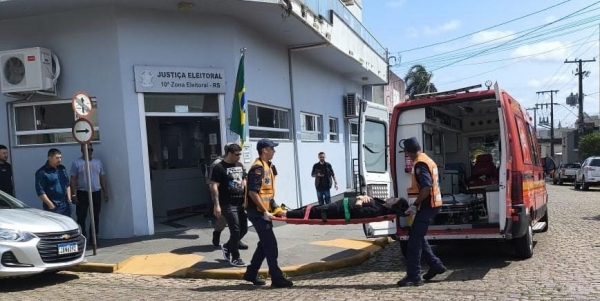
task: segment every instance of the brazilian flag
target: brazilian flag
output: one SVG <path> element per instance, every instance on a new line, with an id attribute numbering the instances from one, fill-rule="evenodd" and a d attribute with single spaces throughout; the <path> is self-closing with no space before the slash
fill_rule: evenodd
<path id="1" fill-rule="evenodd" d="M 240 145 L 243 145 L 245 138 L 246 106 L 245 88 L 244 79 L 244 54 L 242 54 L 240 60 L 238 69 L 234 94 L 230 124 L 230 131 L 231 131 L 239 135 L 240 139 Z"/>

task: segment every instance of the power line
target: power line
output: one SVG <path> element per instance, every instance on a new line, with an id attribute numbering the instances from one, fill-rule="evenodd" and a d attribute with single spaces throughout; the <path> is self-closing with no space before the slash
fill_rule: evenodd
<path id="1" fill-rule="evenodd" d="M 565 19 L 566 17 L 571 16 L 576 13 L 582 11 L 599 3 L 600 3 L 600 1 L 595 2 L 595 3 L 585 7 L 575 12 L 561 18 L 557 20 L 546 24 L 540 27 L 522 35 L 515 39 L 519 39 L 549 25 Z M 456 61 L 435 69 L 430 72 L 432 72 L 449 66 L 454 64 L 482 54 L 490 50 L 497 48 L 506 44 L 507 44 L 513 40 L 508 41 L 499 45 L 467 57 Z"/>
<path id="2" fill-rule="evenodd" d="M 476 53 L 481 50 L 489 50 L 488 46 L 484 46 L 467 51 L 462 51 L 478 46 L 492 43 L 492 42 L 508 38 L 515 35 L 526 32 L 529 34 L 533 31 L 536 31 L 552 24 L 580 15 L 588 13 L 595 10 L 599 10 L 600 8 L 595 9 L 584 12 L 579 11 L 552 22 L 520 31 L 515 33 L 487 41 L 471 45 L 441 53 L 403 62 L 401 65 L 409 65 L 417 62 L 422 63 L 424 61 L 436 59 L 436 61 L 451 60 L 459 57 Z M 517 43 L 513 43 L 520 38 L 512 39 L 507 42 L 494 46 L 499 47 L 511 42 L 513 45 L 505 48 L 503 50 L 515 48 L 519 45 L 530 43 L 536 38 L 539 38 L 551 34 L 558 33 L 557 35 L 540 39 L 538 40 L 545 40 L 552 37 L 565 35 L 565 32 L 561 33 L 559 32 L 582 26 L 600 20 L 600 16 L 596 15 L 588 18 L 575 21 L 552 28 L 543 31 L 537 35 L 527 39 L 524 39 Z M 580 28 L 571 32 L 577 32 L 583 29 Z M 586 10 L 587 8 L 581 9 Z"/>
<path id="3" fill-rule="evenodd" d="M 572 0 L 567 0 L 552 6 L 544 8 L 544 9 L 536 11 L 532 13 L 515 18 L 508 21 L 485 28 L 465 35 L 461 36 L 448 40 L 427 45 L 400 51 L 398 52 L 408 52 L 435 46 L 455 41 L 460 39 L 466 37 L 491 29 L 517 21 L 536 14 L 543 12 L 571 1 Z"/>

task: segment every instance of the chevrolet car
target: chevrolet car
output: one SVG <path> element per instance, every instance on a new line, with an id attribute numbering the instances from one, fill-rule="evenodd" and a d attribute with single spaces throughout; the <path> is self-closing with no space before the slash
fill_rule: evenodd
<path id="1" fill-rule="evenodd" d="M 50 212 L 37 209 L 31 207 L 5 193 L 0 190 L 0 278 L 32 275 L 47 272 L 59 271 L 84 262 L 85 256 L 86 238 L 82 235 L 78 224 L 69 217 Z"/>

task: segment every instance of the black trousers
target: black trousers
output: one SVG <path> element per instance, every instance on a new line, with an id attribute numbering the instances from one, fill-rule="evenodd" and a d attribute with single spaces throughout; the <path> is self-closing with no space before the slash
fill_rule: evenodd
<path id="1" fill-rule="evenodd" d="M 271 279 L 284 278 L 283 273 L 278 264 L 278 245 L 277 240 L 273 231 L 273 223 L 270 221 L 265 221 L 257 212 L 250 216 L 250 220 L 255 228 L 259 238 L 259 241 L 250 263 L 247 267 L 246 271 L 246 275 L 253 279 L 257 276 L 260 268 L 264 260 L 266 259 L 268 266 L 268 268 Z"/>
<path id="2" fill-rule="evenodd" d="M 89 206 L 88 191 L 83 191 L 77 190 L 77 201 L 76 208 L 77 222 L 80 226 L 82 230 L 82 234 L 87 238 L 86 222 L 88 215 L 89 210 Z M 92 196 L 96 237 L 99 232 L 99 216 L 101 209 L 101 191 L 95 191 L 97 192 L 92 192 Z M 90 224 L 89 232 L 91 233 L 91 226 Z"/>
<path id="3" fill-rule="evenodd" d="M 221 204 L 222 214 L 225 218 L 229 227 L 230 235 L 229 241 L 226 244 L 226 246 L 231 255 L 231 260 L 240 259 L 239 247 L 239 243 L 242 238 L 247 234 L 248 228 L 248 221 L 247 216 L 242 204 Z"/>

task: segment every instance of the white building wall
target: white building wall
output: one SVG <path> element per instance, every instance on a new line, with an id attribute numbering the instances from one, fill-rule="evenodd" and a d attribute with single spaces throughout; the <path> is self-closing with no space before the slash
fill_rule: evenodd
<path id="1" fill-rule="evenodd" d="M 153 226 L 149 182 L 143 175 L 148 173 L 148 162 L 145 138 L 145 120 L 142 97 L 135 92 L 133 65 L 150 65 L 213 68 L 224 68 L 226 77 L 225 113 L 230 115 L 240 48 L 246 47 L 246 90 L 248 101 L 291 109 L 290 80 L 287 48 L 231 18 L 221 16 L 191 15 L 139 9 L 104 8 L 0 21 L 0 50 L 34 47 L 46 47 L 55 52 L 61 61 L 62 73 L 59 83 L 61 99 L 70 99 L 76 91 L 83 90 L 97 98 L 101 141 L 95 145 L 95 155 L 103 161 L 107 174 L 111 200 L 103 208 L 101 216 L 100 238 L 128 237 L 151 234 Z M 345 154 L 357 152 L 348 148 L 347 122 L 343 117 L 342 96 L 349 92 L 361 92 L 361 86 L 312 62 L 301 51 L 293 54 L 293 68 L 296 130 L 300 131 L 300 112 L 309 112 L 323 115 L 324 142 L 298 142 L 298 154 L 294 152 L 293 140 L 281 141 L 274 160 L 279 172 L 277 183 L 277 201 L 292 207 L 317 202 L 313 179 L 310 175 L 312 165 L 317 162 L 317 152 L 324 151 L 337 176 L 341 194 L 345 189 L 351 161 Z M 68 167 L 79 155 L 79 144 L 50 145 L 13 147 L 11 153 L 15 174 L 17 197 L 34 207 L 41 208 L 41 204 L 34 191 L 34 172 L 45 163 L 47 149 L 57 147 L 63 152 L 64 164 Z M 338 117 L 340 142 L 328 142 L 328 116 Z M 6 97 L 0 95 L 0 124 L 6 124 Z M 0 143 L 8 142 L 10 130 L 3 126 L 0 130 Z M 250 137 L 253 160 L 256 156 L 255 137 Z M 295 160 L 298 160 L 300 178 L 296 179 Z M 296 183 L 300 183 L 301 200 L 296 192 Z M 234 140 L 236 136 L 228 135 L 228 141 Z M 291 133 L 296 139 L 299 133 Z"/>
<path id="2" fill-rule="evenodd" d="M 360 93 L 362 86 L 347 81 L 343 77 L 307 60 L 305 55 L 301 52 L 294 52 L 293 57 L 293 64 L 294 94 L 296 110 L 298 115 L 302 112 L 321 115 L 323 122 L 324 142 L 299 141 L 298 157 L 300 169 L 299 168 L 302 202 L 303 206 L 317 201 L 314 180 L 311 176 L 312 166 L 318 161 L 317 154 L 322 151 L 326 153 L 326 160 L 331 163 L 338 182 L 339 190 L 331 189 L 332 195 L 339 194 L 346 190 L 347 166 L 346 149 L 348 144 L 347 140 L 343 106 L 343 96 L 348 93 L 356 92 Z M 337 118 L 339 127 L 339 142 L 331 142 L 328 135 L 329 127 L 328 121 L 330 116 Z M 296 137 L 300 140 L 300 121 L 298 117 L 296 125 L 298 130 Z"/>

